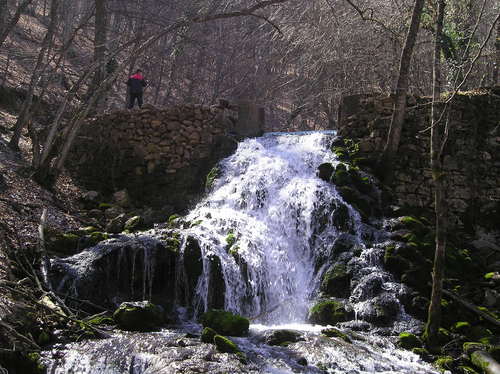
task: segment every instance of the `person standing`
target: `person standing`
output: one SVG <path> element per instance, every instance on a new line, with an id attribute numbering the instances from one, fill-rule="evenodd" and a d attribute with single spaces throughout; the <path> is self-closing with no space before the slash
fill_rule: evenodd
<path id="1" fill-rule="evenodd" d="M 140 69 L 138 69 L 134 75 L 130 76 L 127 82 L 127 85 L 129 89 L 129 101 L 128 108 L 131 109 L 134 107 L 136 99 L 137 100 L 139 108 L 142 108 L 143 102 L 143 88 L 147 86 L 147 82 L 144 78 Z"/>

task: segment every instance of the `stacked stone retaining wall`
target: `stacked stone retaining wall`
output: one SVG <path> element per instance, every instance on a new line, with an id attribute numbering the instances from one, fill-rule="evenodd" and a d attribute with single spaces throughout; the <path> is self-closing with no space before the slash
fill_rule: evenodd
<path id="1" fill-rule="evenodd" d="M 500 220 L 500 88 L 496 87 L 457 95 L 449 106 L 448 115 L 443 118 L 443 124 L 448 123 L 448 138 L 444 151 L 443 162 L 447 186 L 447 200 L 451 214 L 451 223 L 463 227 L 473 227 L 478 224 L 498 229 Z M 430 98 L 408 97 L 408 109 L 397 159 L 395 177 L 393 188 L 399 204 L 422 208 L 431 208 L 433 204 L 432 180 L 429 163 L 430 109 Z M 383 149 L 391 119 L 393 101 L 391 97 L 382 97 L 371 95 L 357 95 L 344 98 L 339 115 L 339 135 L 354 139 L 359 142 L 361 153 L 375 160 Z"/>
<path id="2" fill-rule="evenodd" d="M 232 137 L 227 135 L 234 127 L 238 114 L 229 108 L 220 106 L 185 105 L 161 109 L 148 106 L 140 110 L 118 111 L 88 121 L 81 130 L 76 141 L 69 160 L 69 168 L 86 187 L 109 193 L 125 188 L 138 202 L 154 205 L 170 204 L 182 209 L 200 192 L 206 175 L 219 158 L 226 156 L 234 150 L 236 142 Z"/>

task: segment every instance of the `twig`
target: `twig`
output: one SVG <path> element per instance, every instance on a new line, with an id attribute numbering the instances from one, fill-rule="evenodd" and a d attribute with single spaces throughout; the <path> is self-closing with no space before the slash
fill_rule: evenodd
<path id="1" fill-rule="evenodd" d="M 450 291 L 443 289 L 442 292 L 456 301 L 460 303 L 465 307 L 471 311 L 479 315 L 486 320 L 491 323 L 495 325 L 500 327 L 500 322 L 499 320 L 484 312 L 471 303 L 461 298 L 457 295 Z"/>

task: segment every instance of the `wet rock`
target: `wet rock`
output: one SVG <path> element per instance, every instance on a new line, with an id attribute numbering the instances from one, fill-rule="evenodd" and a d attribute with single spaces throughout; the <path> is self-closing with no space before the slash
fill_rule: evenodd
<path id="1" fill-rule="evenodd" d="M 245 336 L 248 334 L 249 324 L 249 320 L 239 315 L 234 314 L 230 312 L 222 310 L 211 310 L 201 315 L 200 321 L 204 327 L 209 327 L 221 334 L 232 336 Z"/>
<path id="2" fill-rule="evenodd" d="M 331 163 L 324 163 L 320 165 L 319 165 L 317 169 L 317 173 L 318 177 L 319 178 L 325 181 L 330 181 L 333 173 L 334 173 L 335 169 Z"/>
<path id="3" fill-rule="evenodd" d="M 352 341 L 348 335 L 339 330 L 335 328 L 327 328 L 329 329 L 325 329 L 321 330 L 321 333 L 329 337 L 333 337 L 341 339 L 348 343 L 352 343 Z"/>
<path id="4" fill-rule="evenodd" d="M 215 255 L 211 255 L 209 259 L 209 270 L 208 287 L 208 291 L 207 300 L 208 308 L 219 309 L 224 307 L 225 301 L 225 285 L 221 262 L 219 257 Z"/>
<path id="5" fill-rule="evenodd" d="M 114 312 L 113 317 L 121 329 L 131 331 L 151 331 L 161 326 L 164 322 L 164 312 L 163 308 L 147 301 L 140 302 L 128 302 L 122 303 L 118 309 Z"/>
<path id="6" fill-rule="evenodd" d="M 124 229 L 128 231 L 128 232 L 132 232 L 137 230 L 140 228 L 143 221 L 141 216 L 135 216 L 130 218 L 125 222 Z"/>
<path id="7" fill-rule="evenodd" d="M 219 335 L 215 335 L 213 339 L 213 341 L 216 346 L 218 351 L 224 353 L 239 353 L 240 351 L 237 345 L 231 340 L 223 336 Z"/>
<path id="8" fill-rule="evenodd" d="M 67 256 L 77 253 L 79 248 L 80 238 L 78 235 L 71 233 L 66 233 L 58 231 L 54 229 L 49 229 L 44 230 L 45 237 L 46 247 L 48 251 L 54 252 L 58 254 Z"/>
<path id="9" fill-rule="evenodd" d="M 184 273 L 185 273 L 187 289 L 186 287 L 185 292 L 185 299 L 188 303 L 189 306 L 193 298 L 194 294 L 199 278 L 203 271 L 203 266 L 201 250 L 200 246 L 197 240 L 190 236 L 187 239 L 186 244 L 183 255 Z"/>
<path id="10" fill-rule="evenodd" d="M 350 275 L 347 271 L 347 267 L 343 264 L 336 264 L 329 269 L 325 274 L 322 281 L 321 286 L 321 291 L 322 291 L 329 296 L 335 297 L 344 298 L 348 297 L 350 293 Z"/>
<path id="11" fill-rule="evenodd" d="M 290 343 L 294 343 L 298 341 L 304 340 L 301 332 L 293 330 L 285 329 L 279 330 L 274 330 L 266 332 L 264 338 L 265 343 L 269 345 L 282 345 Z"/>
<path id="12" fill-rule="evenodd" d="M 392 323 L 396 318 L 400 310 L 400 305 L 398 300 L 391 294 L 384 294 L 377 297 L 370 301 L 369 307 L 359 313 L 359 318 L 372 323 L 378 326 L 386 326 Z"/>
<path id="13" fill-rule="evenodd" d="M 105 217 L 109 220 L 114 218 L 126 212 L 124 210 L 122 207 L 118 206 L 112 206 L 108 208 L 104 211 L 104 213 Z"/>
<path id="14" fill-rule="evenodd" d="M 297 361 L 298 364 L 302 366 L 307 366 L 308 364 L 308 362 L 306 358 L 304 357 L 300 357 Z"/>
<path id="15" fill-rule="evenodd" d="M 213 329 L 209 327 L 205 327 L 202 331 L 201 336 L 201 341 L 205 343 L 214 343 L 214 338 L 217 334 L 217 332 Z"/>
<path id="16" fill-rule="evenodd" d="M 403 332 L 399 334 L 399 338 L 398 342 L 399 346 L 405 349 L 412 350 L 410 349 L 421 347 L 422 343 L 418 337 L 411 333 L 407 332 Z"/>
<path id="17" fill-rule="evenodd" d="M 123 231 L 124 230 L 125 222 L 127 221 L 127 217 L 126 214 L 121 214 L 116 217 L 110 220 L 107 224 L 105 228 L 106 231 L 110 233 L 119 233 Z"/>
<path id="18" fill-rule="evenodd" d="M 349 320 L 352 314 L 348 312 L 342 303 L 334 300 L 324 300 L 326 301 L 321 301 L 315 305 L 310 309 L 308 318 L 309 322 L 316 324 L 325 325 L 333 325 L 339 322 L 343 322 Z"/>

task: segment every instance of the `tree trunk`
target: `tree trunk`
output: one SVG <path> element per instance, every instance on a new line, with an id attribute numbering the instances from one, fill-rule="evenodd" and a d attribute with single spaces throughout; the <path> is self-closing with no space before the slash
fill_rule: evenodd
<path id="1" fill-rule="evenodd" d="M 430 161 L 434 185 L 436 222 L 436 234 L 435 239 L 436 245 L 433 272 L 433 279 L 431 299 L 429 308 L 426 328 L 424 333 L 424 337 L 427 344 L 432 345 L 436 343 L 441 320 L 441 309 L 442 287 L 444 274 L 447 222 L 447 209 L 445 199 L 445 191 L 444 176 L 442 168 L 441 156 L 442 142 L 441 129 L 442 111 L 439 105 L 441 90 L 441 82 L 440 59 L 445 2 L 445 0 L 439 0 L 434 45 L 433 74 L 433 97 L 431 111 L 431 116 L 432 120 L 431 129 Z"/>
<path id="2" fill-rule="evenodd" d="M 383 153 L 381 163 L 381 170 L 384 170 L 383 177 L 386 182 L 391 180 L 392 176 L 393 162 L 399 146 L 406 109 L 406 101 L 408 86 L 409 71 L 414 47 L 419 29 L 421 16 L 425 0 L 415 0 L 411 21 L 402 52 L 400 61 L 399 72 L 394 101 L 393 112 L 389 131 Z"/>
<path id="3" fill-rule="evenodd" d="M 496 31 L 495 52 L 495 58 L 493 76 L 493 85 L 500 85 L 500 76 L 499 72 L 500 68 L 500 21 L 498 21 L 496 27 Z"/>
<path id="4" fill-rule="evenodd" d="M 107 0 L 95 0 L 95 17 L 94 40 L 94 61 L 98 63 L 98 67 L 94 75 L 93 80 L 89 88 L 88 94 L 89 96 L 94 94 L 101 81 L 105 79 L 106 75 L 106 63 L 107 41 L 108 13 L 106 8 L 107 6 Z M 102 107 L 105 94 L 105 92 L 101 97 L 97 99 L 97 109 Z"/>
<path id="5" fill-rule="evenodd" d="M 14 129 L 14 133 L 9 143 L 9 147 L 16 150 L 19 148 L 19 142 L 23 129 L 28 121 L 29 121 L 32 114 L 31 111 L 36 87 L 40 77 L 44 72 L 48 65 L 49 64 L 43 64 L 45 57 L 49 54 L 52 47 L 54 34 L 57 27 L 59 0 L 51 0 L 51 20 L 41 47 L 36 64 L 30 79 L 30 82 L 26 98 L 15 125 Z"/>

